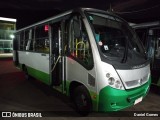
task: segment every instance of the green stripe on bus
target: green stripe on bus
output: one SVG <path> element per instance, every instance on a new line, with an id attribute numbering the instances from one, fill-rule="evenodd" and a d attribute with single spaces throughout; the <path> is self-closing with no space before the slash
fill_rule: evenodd
<path id="1" fill-rule="evenodd" d="M 50 78 L 49 74 L 43 72 L 35 69 L 27 66 L 27 68 L 28 74 L 41 81 L 48 85 L 52 84 L 50 82 Z"/>
<path id="2" fill-rule="evenodd" d="M 101 90 L 99 94 L 99 105 L 98 107 L 99 111 L 104 111 L 102 112 L 111 111 L 116 111 L 132 106 L 134 104 L 135 100 L 141 97 L 143 97 L 143 98 L 147 95 L 151 81 L 151 78 L 149 78 L 149 81 L 145 84 L 137 88 L 135 88 L 128 90 L 120 90 L 113 88 L 109 86 L 106 87 Z"/>

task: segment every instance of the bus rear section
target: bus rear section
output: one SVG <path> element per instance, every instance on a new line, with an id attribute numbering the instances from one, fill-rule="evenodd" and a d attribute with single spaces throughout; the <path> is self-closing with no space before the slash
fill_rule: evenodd
<path id="1" fill-rule="evenodd" d="M 76 109 L 80 114 L 85 115 L 92 111 L 117 111 L 129 107 L 142 101 L 148 92 L 150 84 L 150 72 L 149 61 L 146 56 L 143 46 L 132 29 L 128 26 L 127 22 L 111 13 L 100 10 L 87 8 L 79 8 L 81 9 L 72 10 L 53 17 L 17 31 L 14 48 L 14 58 L 15 64 L 24 70 L 26 77 L 32 76 L 57 90 L 62 93 L 70 97 L 74 104 Z"/>

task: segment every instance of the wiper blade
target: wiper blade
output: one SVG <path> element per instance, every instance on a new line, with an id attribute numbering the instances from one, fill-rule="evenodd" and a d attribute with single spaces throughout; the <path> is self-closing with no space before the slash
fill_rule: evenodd
<path id="1" fill-rule="evenodd" d="M 125 40 L 126 44 L 126 45 L 123 57 L 121 63 L 126 63 L 128 56 L 127 58 L 128 52 L 128 47 L 129 45 L 128 38 L 127 36 Z"/>

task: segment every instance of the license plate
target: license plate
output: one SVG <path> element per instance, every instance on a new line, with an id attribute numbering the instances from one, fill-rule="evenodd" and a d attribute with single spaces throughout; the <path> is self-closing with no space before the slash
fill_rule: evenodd
<path id="1" fill-rule="evenodd" d="M 143 97 L 139 97 L 141 98 L 136 99 L 134 103 L 134 105 L 135 105 L 142 101 Z"/>

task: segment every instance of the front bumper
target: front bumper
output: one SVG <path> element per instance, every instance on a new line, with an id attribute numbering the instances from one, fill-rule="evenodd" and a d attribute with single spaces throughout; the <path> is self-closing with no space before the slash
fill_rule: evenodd
<path id="1" fill-rule="evenodd" d="M 98 111 L 104 112 L 109 111 L 117 111 L 131 106 L 134 105 L 135 100 L 141 97 L 143 97 L 143 99 L 146 95 L 148 93 L 151 82 L 151 76 L 148 81 L 148 82 L 143 85 L 139 87 L 127 90 L 121 90 L 115 89 L 109 86 L 106 87 L 101 90 L 99 94 L 99 100 Z"/>

